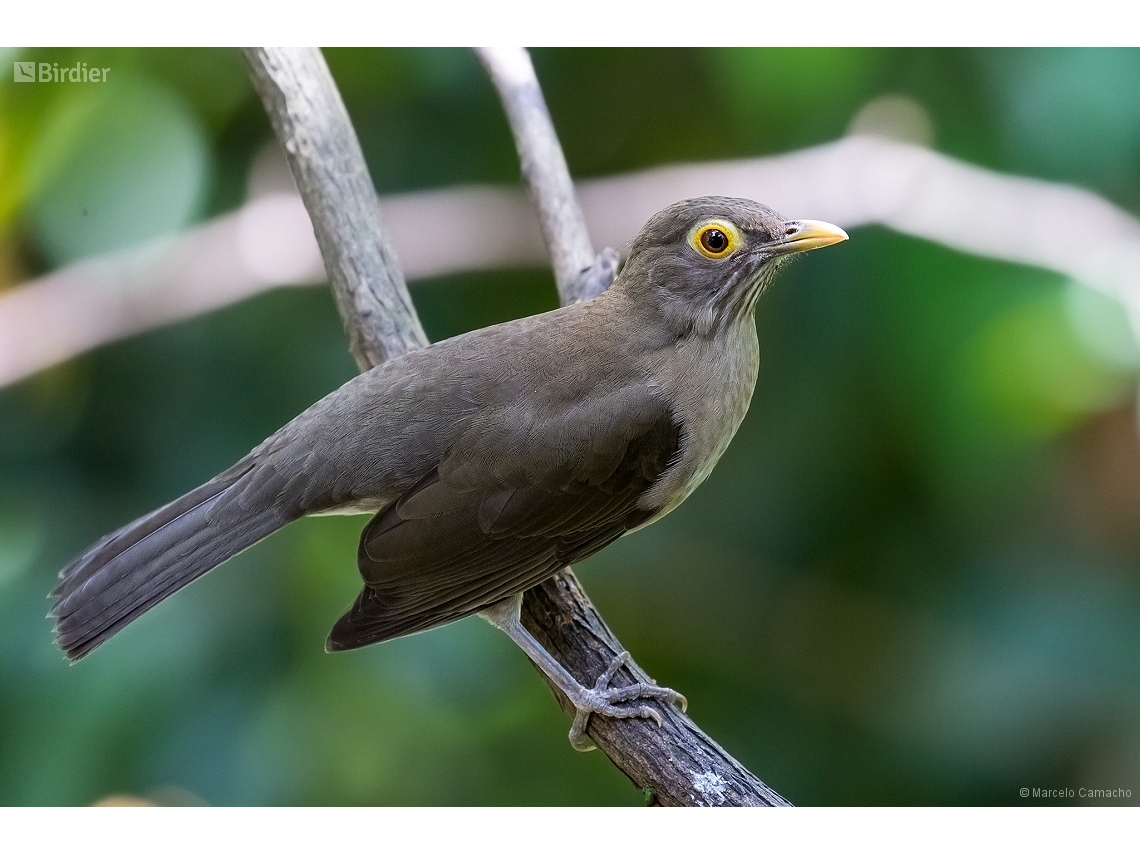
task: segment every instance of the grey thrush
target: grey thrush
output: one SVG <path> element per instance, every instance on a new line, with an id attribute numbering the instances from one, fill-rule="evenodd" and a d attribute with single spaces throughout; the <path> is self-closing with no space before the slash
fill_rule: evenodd
<path id="1" fill-rule="evenodd" d="M 228 469 L 185 495 L 106 536 L 65 567 L 54 593 L 57 642 L 71 660 L 83 657 L 150 608 L 238 552 L 302 515 L 354 510 L 374 515 L 362 532 L 357 560 L 365 588 L 327 637 L 327 650 L 351 650 L 479 613 L 509 634 L 568 696 L 578 711 L 570 740 L 586 748 L 583 732 L 589 713 L 660 718 L 652 706 L 628 703 L 646 697 L 684 701 L 676 692 L 652 684 L 608 688 L 619 658 L 593 689 L 582 686 L 521 626 L 519 612 L 522 592 L 674 509 L 708 476 L 745 416 L 758 375 L 759 351 L 753 315 L 758 298 L 790 255 L 847 239 L 836 226 L 809 220 L 787 220 L 751 200 L 706 196 L 674 204 L 652 217 L 632 243 L 627 262 L 611 287 L 593 300 L 460 335 L 399 357 L 357 376 L 301 413 Z"/>

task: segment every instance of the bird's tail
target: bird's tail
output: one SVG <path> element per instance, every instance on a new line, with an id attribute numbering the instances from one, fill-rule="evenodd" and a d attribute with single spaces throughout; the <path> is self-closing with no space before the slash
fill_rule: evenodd
<path id="1" fill-rule="evenodd" d="M 140 518 L 103 538 L 61 571 L 61 581 L 51 595 L 58 599 L 49 616 L 56 618 L 57 643 L 72 661 L 82 658 L 143 613 L 222 562 L 260 540 L 296 517 L 270 501 L 277 491 L 263 489 L 267 485 L 250 483 L 264 480 L 256 476 L 257 465 L 247 458 L 222 474 L 176 500 Z"/>

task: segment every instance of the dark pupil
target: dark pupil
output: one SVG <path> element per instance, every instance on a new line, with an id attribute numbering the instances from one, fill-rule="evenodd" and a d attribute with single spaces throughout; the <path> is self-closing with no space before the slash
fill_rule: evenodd
<path id="1" fill-rule="evenodd" d="M 728 238 L 721 230 L 713 228 L 703 232 L 701 238 L 702 245 L 709 251 L 715 253 L 720 253 L 728 246 Z"/>

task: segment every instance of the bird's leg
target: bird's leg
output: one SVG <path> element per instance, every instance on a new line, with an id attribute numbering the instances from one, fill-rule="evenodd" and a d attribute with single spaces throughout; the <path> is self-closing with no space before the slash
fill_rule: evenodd
<path id="1" fill-rule="evenodd" d="M 574 748 L 580 751 L 590 751 L 594 747 L 584 732 L 592 713 L 618 718 L 642 717 L 653 719 L 659 727 L 663 722 L 658 711 L 645 704 L 615 706 L 619 704 L 641 698 L 656 698 L 671 703 L 680 703 L 683 711 L 688 705 L 683 695 L 671 689 L 648 683 L 636 683 L 627 687 L 609 688 L 609 683 L 621 667 L 631 659 L 629 653 L 624 651 L 616 655 L 605 672 L 599 676 L 592 689 L 587 688 L 577 681 L 522 625 L 520 616 L 523 594 L 518 594 L 480 611 L 480 616 L 508 635 L 567 697 L 575 708 L 576 712 L 569 738 Z"/>

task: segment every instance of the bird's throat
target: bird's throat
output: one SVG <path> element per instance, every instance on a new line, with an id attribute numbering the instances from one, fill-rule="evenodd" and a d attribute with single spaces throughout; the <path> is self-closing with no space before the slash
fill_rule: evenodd
<path id="1" fill-rule="evenodd" d="M 659 509 L 655 520 L 674 509 L 707 478 L 726 449 L 747 413 L 758 376 L 759 350 L 755 327 L 749 314 L 746 323 L 734 323 L 716 337 L 693 335 L 678 344 L 660 366 L 659 371 L 670 379 L 663 386 L 674 390 L 672 402 L 675 418 L 682 427 L 681 446 L 677 459 L 638 503 L 643 507 Z"/>

